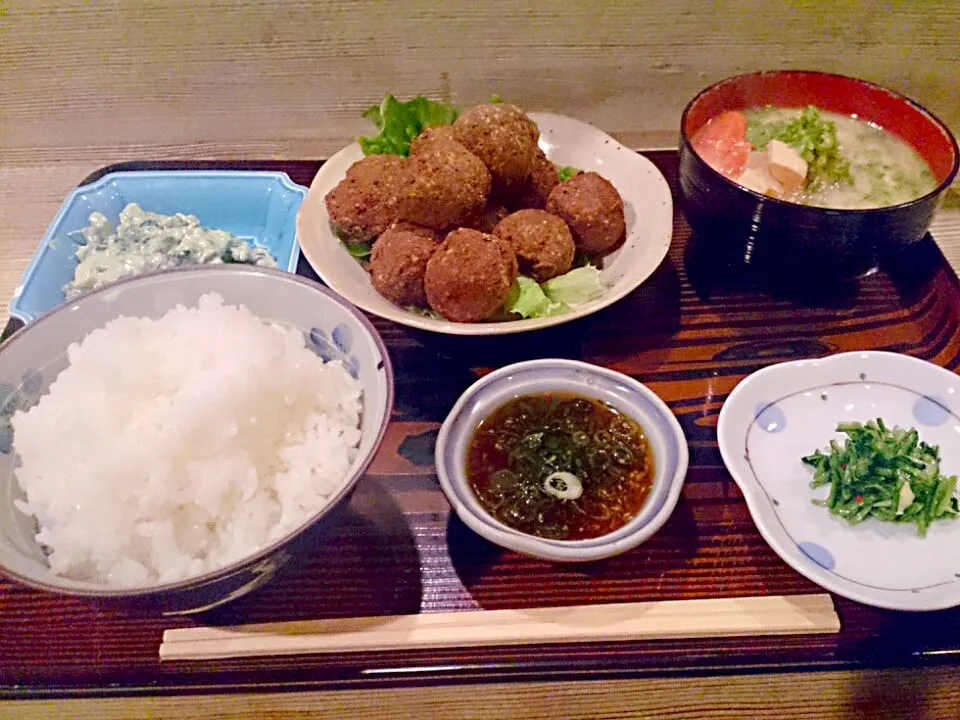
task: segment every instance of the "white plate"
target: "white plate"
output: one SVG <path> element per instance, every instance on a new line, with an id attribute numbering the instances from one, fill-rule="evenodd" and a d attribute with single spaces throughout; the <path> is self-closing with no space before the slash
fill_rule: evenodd
<path id="1" fill-rule="evenodd" d="M 627 236 L 622 248 L 604 259 L 602 277 L 608 289 L 604 295 L 565 314 L 546 318 L 484 323 L 459 323 L 417 315 L 391 303 L 375 291 L 365 269 L 347 252 L 334 235 L 324 201 L 325 195 L 343 179 L 348 168 L 363 156 L 358 143 L 351 144 L 326 161 L 314 179 L 298 214 L 297 229 L 302 252 L 323 282 L 350 302 L 366 311 L 401 324 L 425 330 L 455 335 L 500 335 L 546 328 L 589 315 L 621 299 L 639 286 L 654 272 L 668 252 L 672 235 L 672 199 L 667 182 L 652 162 L 622 145 L 605 133 L 589 124 L 568 117 L 547 113 L 530 113 L 541 130 L 540 146 L 553 162 L 587 171 L 596 171 L 614 184 L 625 202 Z"/>
<path id="2" fill-rule="evenodd" d="M 794 569 L 832 592 L 869 605 L 898 610 L 936 610 L 960 605 L 960 519 L 934 522 L 924 539 L 917 536 L 916 526 L 869 520 L 854 527 L 810 500 L 826 497 L 828 488 L 810 489 L 813 470 L 801 462 L 801 457 L 844 437 L 834 431 L 838 422 L 882 418 L 888 426 L 916 427 L 922 440 L 941 447 L 941 471 L 947 475 L 960 474 L 960 377 L 944 369 L 913 357 L 884 352 L 852 352 L 817 360 L 789 362 L 768 367 L 742 380 L 726 401 L 719 416 L 718 439 L 723 460 L 744 494 L 755 523 L 770 546 Z"/>

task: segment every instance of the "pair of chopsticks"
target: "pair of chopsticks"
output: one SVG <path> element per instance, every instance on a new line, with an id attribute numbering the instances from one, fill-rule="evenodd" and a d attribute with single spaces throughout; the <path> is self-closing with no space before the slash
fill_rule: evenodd
<path id="1" fill-rule="evenodd" d="M 479 611 L 284 622 L 226 627 L 202 627 L 165 630 L 160 648 L 160 660 L 194 660 L 323 653 L 342 653 L 504 645 L 622 641 L 738 636 L 837 633 L 841 627 L 830 594 L 646 602 L 512 610 Z"/>

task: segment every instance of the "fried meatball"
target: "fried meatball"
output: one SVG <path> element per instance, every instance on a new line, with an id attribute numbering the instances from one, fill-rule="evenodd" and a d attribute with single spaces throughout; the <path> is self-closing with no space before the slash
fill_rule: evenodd
<path id="1" fill-rule="evenodd" d="M 573 234 L 578 249 L 589 255 L 601 255 L 611 250 L 624 239 L 626 230 L 623 200 L 610 182 L 595 172 L 584 172 L 559 185 L 550 193 L 546 206 L 547 212 L 558 216 L 566 222 Z"/>
<path id="2" fill-rule="evenodd" d="M 423 145 L 419 151 L 408 160 L 408 181 L 401 194 L 399 215 L 401 219 L 438 230 L 460 225 L 481 211 L 490 192 L 491 178 L 489 171 L 478 158 L 457 142 L 437 138 Z"/>
<path id="3" fill-rule="evenodd" d="M 392 155 L 372 155 L 359 160 L 349 168 L 344 179 L 326 195 L 325 202 L 331 222 L 341 237 L 354 242 L 364 242 L 374 239 L 398 219 L 400 193 L 406 181 L 405 169 L 407 162 L 404 158 Z"/>
<path id="4" fill-rule="evenodd" d="M 412 305 L 425 306 L 427 299 L 424 287 L 424 277 L 428 261 L 438 247 L 436 239 L 429 234 L 400 226 L 394 226 L 382 234 L 377 240 L 371 253 L 369 269 L 373 287 L 382 295 L 396 304 L 403 306 Z"/>
<path id="5" fill-rule="evenodd" d="M 537 152 L 529 178 L 525 181 L 520 189 L 510 200 L 511 206 L 517 209 L 530 208 L 543 209 L 551 192 L 560 182 L 558 171 L 555 165 L 549 160 L 541 149 L 537 147 Z"/>
<path id="6" fill-rule="evenodd" d="M 479 322 L 490 318 L 501 308 L 517 275 L 517 260 L 509 244 L 499 238 L 473 230 L 462 228 L 450 232 L 427 263 L 425 278 L 425 290 L 431 308 L 446 318 L 458 322 Z"/>
<path id="7" fill-rule="evenodd" d="M 459 116 L 453 126 L 456 139 L 483 161 L 490 171 L 496 183 L 511 191 L 520 187 L 530 177 L 538 147 L 539 130 L 534 122 L 520 109 L 511 105 L 498 103 L 473 106 Z"/>
<path id="8" fill-rule="evenodd" d="M 442 238 L 440 233 L 433 229 L 405 221 L 398 221 L 392 225 L 388 230 L 411 232 L 422 236 L 432 240 L 435 244 L 440 242 Z"/>
<path id="9" fill-rule="evenodd" d="M 488 201 L 480 214 L 470 219 L 465 225 L 465 227 L 487 233 L 491 233 L 498 223 L 510 214 L 510 210 L 506 207 L 498 202 L 494 201 Z"/>
<path id="10" fill-rule="evenodd" d="M 541 283 L 571 270 L 575 252 L 575 245 L 571 232 L 563 220 L 542 210 L 536 209 L 525 209 L 512 214 L 500 222 L 493 231 L 494 235 L 510 243 L 516 255 L 520 272 L 531 277 Z"/>
<path id="11" fill-rule="evenodd" d="M 421 151 L 433 141 L 456 141 L 455 133 L 452 126 L 448 125 L 444 126 L 437 126 L 425 128 L 411 143 L 409 151 L 409 155 L 414 155 Z"/>

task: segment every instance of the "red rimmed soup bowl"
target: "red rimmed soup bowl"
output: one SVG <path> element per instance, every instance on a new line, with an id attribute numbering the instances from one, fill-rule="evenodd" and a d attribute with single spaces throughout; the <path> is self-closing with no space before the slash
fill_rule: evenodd
<path id="1" fill-rule="evenodd" d="M 742 261 L 778 278 L 808 282 L 812 279 L 849 279 L 876 269 L 880 259 L 924 238 L 942 195 L 957 175 L 960 158 L 957 142 L 945 124 L 916 102 L 875 84 L 849 77 L 811 71 L 773 71 L 747 74 L 725 79 L 701 91 L 686 107 L 681 118 L 680 165 L 681 208 L 700 242 L 728 251 Z M 731 121 L 739 114 L 773 108 L 790 108 L 799 112 L 810 105 L 838 117 L 838 131 L 846 118 L 862 121 L 906 144 L 930 171 L 913 198 L 864 190 L 876 207 L 825 206 L 809 204 L 810 198 L 780 195 L 784 187 L 774 180 L 777 190 L 745 173 L 757 159 L 770 163 L 768 148 L 762 154 L 749 140 L 752 131 L 745 132 L 749 148 L 735 147 L 731 162 L 717 160 L 716 146 L 704 141 L 707 135 L 719 136 L 710 125 L 726 113 Z M 857 141 L 847 148 L 841 135 L 840 155 L 844 162 L 855 161 L 860 169 L 866 167 L 866 156 L 854 156 L 865 146 Z M 879 155 L 877 168 L 898 167 L 900 154 L 892 159 Z M 730 144 L 721 137 L 719 141 L 727 154 Z M 775 169 L 789 172 L 789 160 Z M 853 176 L 858 184 L 870 177 Z"/>

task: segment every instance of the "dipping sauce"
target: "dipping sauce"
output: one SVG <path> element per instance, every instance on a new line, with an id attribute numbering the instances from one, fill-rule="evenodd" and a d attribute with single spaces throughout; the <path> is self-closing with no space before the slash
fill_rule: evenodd
<path id="1" fill-rule="evenodd" d="M 566 393 L 549 393 L 517 397 L 499 408 L 480 425 L 468 446 L 466 474 L 470 485 L 484 509 L 503 524 L 527 534 L 551 539 L 580 540 L 603 536 L 623 526 L 637 514 L 649 495 L 654 474 L 654 459 L 646 436 L 639 424 L 605 402 Z"/>

